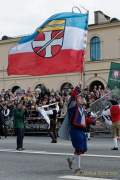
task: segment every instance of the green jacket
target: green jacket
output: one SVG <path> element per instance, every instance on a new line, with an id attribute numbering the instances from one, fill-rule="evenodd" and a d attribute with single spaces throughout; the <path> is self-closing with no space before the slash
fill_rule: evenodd
<path id="1" fill-rule="evenodd" d="M 24 114 L 25 114 L 24 110 L 16 109 L 14 111 L 14 127 L 17 128 L 24 128 Z"/>

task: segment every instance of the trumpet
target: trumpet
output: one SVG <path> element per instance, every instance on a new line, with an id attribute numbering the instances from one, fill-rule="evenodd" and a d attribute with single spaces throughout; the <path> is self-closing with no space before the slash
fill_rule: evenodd
<path id="1" fill-rule="evenodd" d="M 47 105 L 40 106 L 43 108 L 47 108 L 51 106 L 56 105 L 57 107 L 58 103 L 57 101 L 56 103 L 52 103 Z"/>
<path id="2" fill-rule="evenodd" d="M 38 109 L 44 109 L 46 112 L 48 109 L 51 110 L 56 110 L 58 114 L 59 110 L 59 107 L 58 102 L 54 102 L 56 103 L 47 104 L 49 105 L 38 106 L 36 109 L 40 108 Z M 47 110 L 45 110 L 46 108 Z M 53 106 L 54 106 L 54 107 L 53 108 Z"/>

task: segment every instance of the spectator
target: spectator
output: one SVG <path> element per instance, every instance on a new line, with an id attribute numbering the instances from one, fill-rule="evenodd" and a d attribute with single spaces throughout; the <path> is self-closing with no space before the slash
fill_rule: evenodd
<path id="1" fill-rule="evenodd" d="M 25 149 L 23 147 L 24 132 L 24 123 L 25 111 L 23 106 L 20 102 L 15 109 L 14 112 L 14 125 L 17 138 L 17 146 L 16 150 L 20 151 Z"/>

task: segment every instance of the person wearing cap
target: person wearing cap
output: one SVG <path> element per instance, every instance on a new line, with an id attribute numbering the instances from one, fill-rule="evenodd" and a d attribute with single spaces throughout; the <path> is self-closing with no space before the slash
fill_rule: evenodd
<path id="1" fill-rule="evenodd" d="M 70 107 L 70 105 L 69 104 L 68 111 L 68 117 L 70 125 L 70 136 L 73 147 L 75 149 L 74 153 L 74 157 L 73 158 L 69 158 L 67 159 L 68 163 L 70 169 L 72 169 L 72 164 L 74 159 L 76 159 L 77 164 L 77 168 L 75 172 L 75 175 L 79 175 L 82 171 L 81 170 L 81 154 L 84 154 L 87 150 L 87 139 L 85 131 L 86 127 L 85 113 L 83 105 L 84 103 L 84 99 L 81 92 L 78 88 L 75 88 L 72 92 L 71 97 L 72 101 L 75 101 L 74 105 Z"/>
<path id="2" fill-rule="evenodd" d="M 118 139 L 120 139 L 120 106 L 117 101 L 114 100 L 110 100 L 110 101 L 112 105 L 110 108 L 103 112 L 103 114 L 107 116 L 107 115 L 111 117 L 112 124 L 112 128 L 113 142 L 113 146 L 112 150 L 118 150 Z"/>

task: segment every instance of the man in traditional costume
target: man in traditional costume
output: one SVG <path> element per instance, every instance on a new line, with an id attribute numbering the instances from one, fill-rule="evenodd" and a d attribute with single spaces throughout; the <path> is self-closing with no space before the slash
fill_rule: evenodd
<path id="1" fill-rule="evenodd" d="M 71 106 L 69 103 L 68 110 L 68 114 L 69 126 L 70 138 L 72 142 L 73 148 L 75 149 L 74 154 L 75 157 L 73 158 L 69 158 L 67 159 L 68 163 L 70 169 L 72 169 L 72 163 L 75 158 L 77 161 L 77 168 L 75 172 L 76 176 L 77 175 L 81 173 L 81 154 L 84 154 L 87 150 L 87 142 L 86 131 L 86 127 L 87 123 L 91 124 L 93 123 L 93 119 L 92 118 L 88 120 L 89 119 L 85 117 L 86 114 L 83 106 L 84 102 L 84 99 L 79 89 L 77 88 L 75 88 L 72 93 L 71 99 L 73 100 L 71 101 L 73 105 Z"/>
<path id="2" fill-rule="evenodd" d="M 112 128 L 113 142 L 113 146 L 112 150 L 118 150 L 118 140 L 120 140 L 120 104 L 118 104 L 118 102 L 113 100 L 109 101 L 111 102 L 112 106 L 108 109 L 105 111 L 103 111 L 103 115 L 108 116 L 112 117 L 111 118 L 112 124 Z"/>

